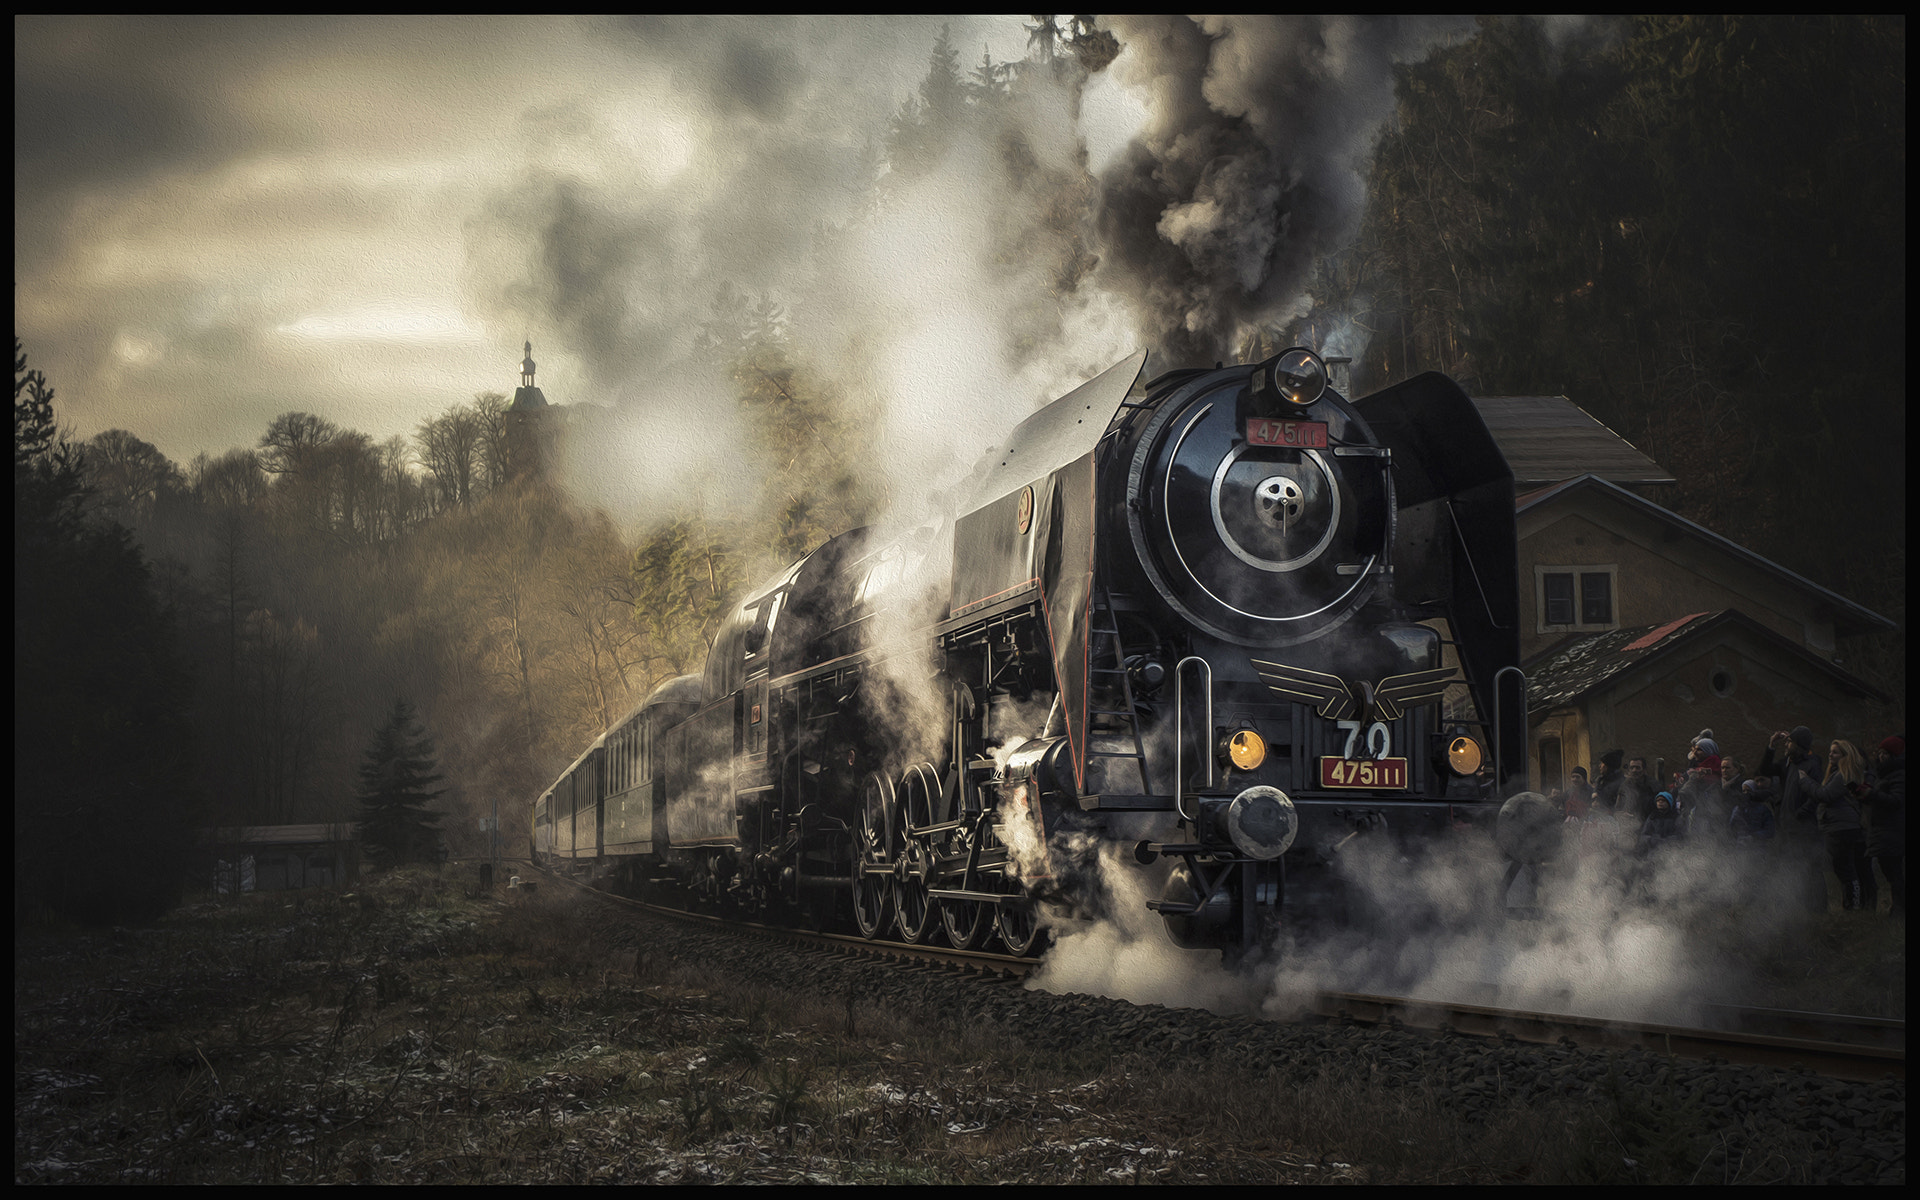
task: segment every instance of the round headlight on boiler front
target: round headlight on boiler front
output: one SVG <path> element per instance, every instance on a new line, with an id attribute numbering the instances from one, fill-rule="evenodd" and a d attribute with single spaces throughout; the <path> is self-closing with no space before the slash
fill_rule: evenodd
<path id="1" fill-rule="evenodd" d="M 1239 729 L 1225 739 L 1224 747 L 1226 760 L 1236 769 L 1247 771 L 1255 770 L 1262 765 L 1267 753 L 1267 747 L 1262 737 L 1252 729 Z"/>
<path id="2" fill-rule="evenodd" d="M 1449 769 L 1457 775 L 1470 775 L 1477 771 L 1484 760 L 1484 754 L 1478 742 L 1471 737 L 1462 735 L 1452 739 L 1448 747 L 1447 754 Z"/>
<path id="3" fill-rule="evenodd" d="M 1321 357 L 1307 349 L 1297 347 L 1286 350 L 1274 359 L 1270 368 L 1275 391 L 1288 403 L 1297 407 L 1305 407 L 1319 400 L 1326 390 L 1328 378 L 1327 368 Z"/>

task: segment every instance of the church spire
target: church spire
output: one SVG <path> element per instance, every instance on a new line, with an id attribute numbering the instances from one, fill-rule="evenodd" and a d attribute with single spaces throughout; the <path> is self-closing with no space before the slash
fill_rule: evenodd
<path id="1" fill-rule="evenodd" d="M 521 383 L 507 411 L 505 437 L 510 478 L 539 475 L 548 457 L 551 441 L 558 431 L 548 427 L 553 419 L 548 402 L 534 382 L 536 365 L 532 357 L 530 339 L 525 346 Z"/>

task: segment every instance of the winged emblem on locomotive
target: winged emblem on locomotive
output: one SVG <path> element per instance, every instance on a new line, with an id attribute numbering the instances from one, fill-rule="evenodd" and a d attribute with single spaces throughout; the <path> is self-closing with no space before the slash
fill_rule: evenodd
<path id="1" fill-rule="evenodd" d="M 1360 682 L 1350 684 L 1338 675 L 1255 659 L 1252 665 L 1269 688 L 1285 700 L 1312 703 L 1318 715 L 1327 720 L 1394 720 L 1406 709 L 1440 699 L 1449 685 L 1463 680 L 1456 668 L 1432 669 L 1385 677 L 1376 683 Z"/>

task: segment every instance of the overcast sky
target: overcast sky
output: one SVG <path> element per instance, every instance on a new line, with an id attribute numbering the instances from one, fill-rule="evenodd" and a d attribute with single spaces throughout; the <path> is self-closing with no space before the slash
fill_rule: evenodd
<path id="1" fill-rule="evenodd" d="M 277 413 L 308 410 L 383 441 L 484 390 L 511 391 L 529 338 L 547 397 L 646 413 L 649 439 L 710 442 L 721 397 L 673 374 L 722 283 L 782 300 L 822 358 L 850 366 L 850 389 L 899 408 L 887 448 L 917 470 L 947 455 L 960 430 L 996 427 L 1137 348 L 1206 355 L 1242 321 L 1283 315 L 1319 239 L 1345 231 L 1362 206 L 1347 161 L 1391 108 L 1389 65 L 1465 24 L 1304 18 L 1119 20 L 1123 57 L 1089 86 L 1078 117 L 1062 106 L 1023 109 L 1031 151 L 1041 166 L 1111 171 L 1100 273 L 1071 296 L 1006 238 L 1033 215 L 975 182 L 989 174 L 963 153 L 882 210 L 871 203 L 876 147 L 925 74 L 935 36 L 947 24 L 963 70 L 1027 54 L 1023 18 L 174 19 L 16 18 L 16 332 L 57 390 L 57 417 L 81 436 L 124 427 L 179 461 L 253 443 Z M 1249 119 L 1225 134 L 1221 114 Z M 908 424 L 932 439 L 909 446 Z"/>
<path id="2" fill-rule="evenodd" d="M 531 327 L 474 264 L 489 216 L 540 177 L 635 193 L 734 224 L 736 262 L 680 265 L 776 279 L 775 262 L 824 210 L 823 188 L 854 185 L 855 153 L 920 80 L 939 21 L 700 23 L 699 27 L 646 29 L 594 21 L 35 19 L 16 19 L 16 330 L 59 391 L 59 415 L 83 436 L 125 426 L 177 459 L 253 442 L 277 412 L 305 409 L 384 438 L 485 389 L 511 391 L 526 337 L 535 340 L 542 383 L 554 399 L 597 399 L 557 331 Z M 712 213 L 714 193 L 739 184 L 752 156 L 783 151 L 813 158 L 819 172 L 804 210 L 777 217 L 746 196 L 732 213 Z M 956 23 L 956 39 L 998 41 L 1002 59 L 1021 49 L 1025 32 L 1012 20 Z M 676 231 L 661 220 L 648 233 L 670 239 Z"/>

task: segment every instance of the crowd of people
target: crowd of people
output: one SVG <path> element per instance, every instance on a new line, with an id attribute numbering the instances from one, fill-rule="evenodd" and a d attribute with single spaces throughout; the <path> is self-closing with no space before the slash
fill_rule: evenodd
<path id="1" fill-rule="evenodd" d="M 1844 910 L 1875 913 L 1884 878 L 1891 918 L 1904 919 L 1904 737 L 1888 735 L 1868 753 L 1848 739 L 1832 739 L 1823 759 L 1807 726 L 1772 733 L 1757 763 L 1750 764 L 1721 749 L 1710 728 L 1692 737 L 1683 768 L 1669 774 L 1617 748 L 1602 754 L 1592 777 L 1585 767 L 1574 767 L 1564 785 L 1552 788 L 1547 798 L 1563 808 L 1570 841 L 1579 855 L 1631 853 L 1642 858 L 1658 856 L 1663 846 L 1713 840 L 1773 866 L 1771 876 L 1803 895 L 1813 911 L 1828 909 L 1827 871 L 1837 880 Z"/>

